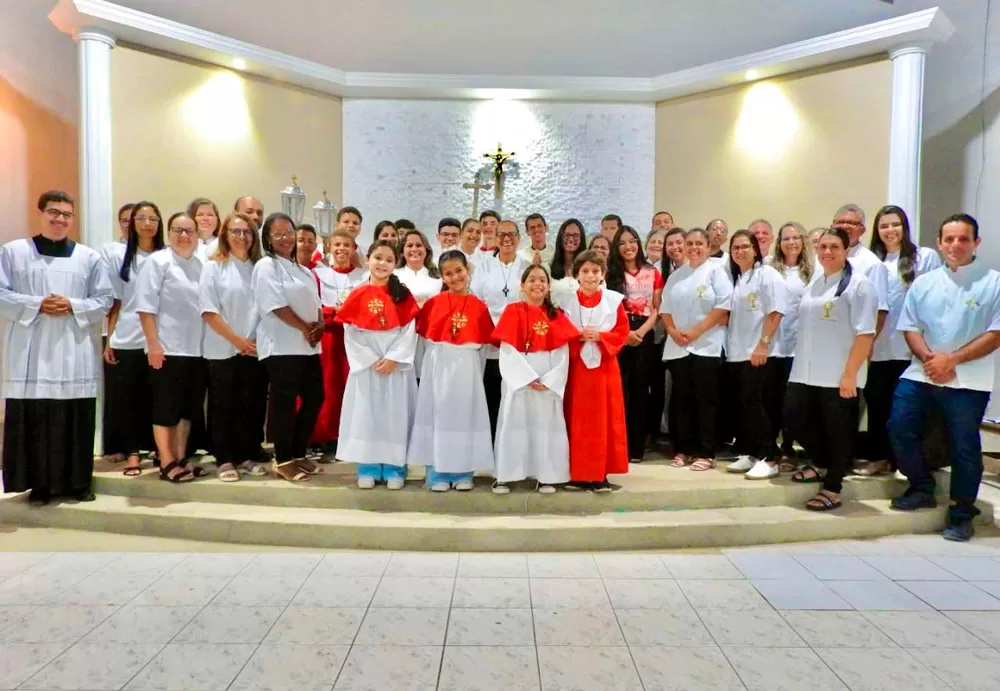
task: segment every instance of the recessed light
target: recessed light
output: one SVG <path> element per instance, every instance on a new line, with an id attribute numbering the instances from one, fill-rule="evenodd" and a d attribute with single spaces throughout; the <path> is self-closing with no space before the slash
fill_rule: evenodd
<path id="1" fill-rule="evenodd" d="M 247 66 L 245 60 L 241 58 L 234 58 L 232 62 L 232 66 L 236 69 L 240 70 L 244 70 Z"/>
<path id="2" fill-rule="evenodd" d="M 759 73 L 757 69 L 748 69 L 745 74 L 745 79 L 748 81 L 753 81 L 759 78 Z"/>

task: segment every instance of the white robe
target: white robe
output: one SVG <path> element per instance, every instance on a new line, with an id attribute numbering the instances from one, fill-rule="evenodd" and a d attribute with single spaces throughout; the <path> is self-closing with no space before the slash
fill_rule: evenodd
<path id="1" fill-rule="evenodd" d="M 350 368 L 342 405 L 337 455 L 340 460 L 363 464 L 382 464 L 405 467 L 410 430 L 413 422 L 417 391 L 413 366 L 416 346 L 416 321 L 412 320 L 404 327 L 381 331 L 368 330 L 345 324 L 345 348 Z M 397 369 L 390 375 L 377 374 L 372 368 L 377 361 L 384 358 L 399 363 Z"/>
<path id="2" fill-rule="evenodd" d="M 495 448 L 497 481 L 504 483 L 534 478 L 545 485 L 569 482 L 569 445 L 563 405 L 563 397 L 569 370 L 569 349 L 566 344 L 552 351 L 522 353 L 507 343 L 500 346 L 499 364 L 502 377 L 502 395 L 497 426 Z M 548 387 L 548 391 L 536 391 L 527 385 L 536 380 Z"/>
<path id="3" fill-rule="evenodd" d="M 465 473 L 477 471 L 493 471 L 495 465 L 489 418 L 483 382 L 483 359 L 481 353 L 482 345 L 473 343 L 458 345 L 421 339 L 426 345 L 413 425 L 407 455 L 407 464 L 433 466 L 436 471 L 443 473 Z"/>
<path id="4" fill-rule="evenodd" d="M 77 399 L 96 398 L 100 387 L 102 367 L 100 326 L 114 300 L 111 284 L 99 253 L 78 243 L 70 257 L 41 256 L 31 239 L 18 239 L 5 244 L 0 250 L 0 317 L 7 321 L 4 342 L 3 396 L 12 399 Z M 47 315 L 40 312 L 41 300 L 53 293 L 68 298 L 72 306 L 70 315 Z"/>

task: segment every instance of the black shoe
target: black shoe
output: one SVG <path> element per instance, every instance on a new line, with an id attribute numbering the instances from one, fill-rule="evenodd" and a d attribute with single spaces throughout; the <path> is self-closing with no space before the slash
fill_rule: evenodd
<path id="1" fill-rule="evenodd" d="M 591 483 L 587 482 L 571 482 L 563 484 L 562 488 L 566 491 L 574 492 L 585 491 L 589 491 L 591 488 Z"/>
<path id="2" fill-rule="evenodd" d="M 81 502 L 92 502 L 96 500 L 96 497 L 91 490 L 88 489 L 74 494 L 73 497 L 76 501 Z"/>
<path id="3" fill-rule="evenodd" d="M 891 508 L 901 511 L 913 511 L 924 508 L 937 508 L 937 501 L 934 495 L 911 487 L 906 490 L 903 495 L 895 498 L 891 501 Z"/>
<path id="4" fill-rule="evenodd" d="M 592 489 L 596 493 L 608 493 L 613 492 L 615 488 L 611 483 L 606 480 L 601 482 L 593 483 Z"/>
<path id="5" fill-rule="evenodd" d="M 974 528 L 972 519 L 968 519 L 959 522 L 947 525 L 942 534 L 943 538 L 950 541 L 963 542 L 969 541 L 974 536 Z"/>
<path id="6" fill-rule="evenodd" d="M 29 504 L 33 507 L 42 507 L 47 505 L 51 502 L 51 497 L 49 493 L 44 491 L 33 490 L 29 493 L 28 500 Z"/>

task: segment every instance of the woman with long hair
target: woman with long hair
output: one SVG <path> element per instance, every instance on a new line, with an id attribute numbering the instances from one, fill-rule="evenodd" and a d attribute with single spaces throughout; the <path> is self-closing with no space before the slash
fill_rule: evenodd
<path id="1" fill-rule="evenodd" d="M 399 234 L 397 229 L 393 222 L 388 220 L 382 220 L 376 224 L 373 234 L 373 241 L 384 240 L 396 244 L 399 242 Z"/>
<path id="2" fill-rule="evenodd" d="M 408 288 L 420 307 L 431 297 L 441 292 L 442 284 L 439 271 L 433 258 L 430 243 L 421 231 L 414 229 L 403 232 L 399 239 L 399 257 L 394 274 L 399 278 L 400 282 Z"/>
<path id="3" fill-rule="evenodd" d="M 205 262 L 214 254 L 217 246 L 217 239 L 221 226 L 221 220 L 217 206 L 211 199 L 200 197 L 191 201 L 186 209 L 187 214 L 195 220 L 198 233 L 198 246 L 196 250 L 198 258 Z"/>
<path id="4" fill-rule="evenodd" d="M 565 295 L 574 296 L 580 285 L 572 274 L 572 269 L 575 259 L 586 247 L 586 236 L 584 228 L 581 222 L 573 217 L 566 220 L 561 224 L 556 237 L 554 245 L 555 252 L 550 267 L 551 284 L 550 288 L 554 299 Z"/>

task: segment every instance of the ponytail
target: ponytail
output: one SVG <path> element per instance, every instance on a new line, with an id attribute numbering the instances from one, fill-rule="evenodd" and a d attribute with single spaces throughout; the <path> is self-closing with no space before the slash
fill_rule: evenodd
<path id="1" fill-rule="evenodd" d="M 552 301 L 550 294 L 546 294 L 543 300 L 543 305 L 545 312 L 549 319 L 555 319 L 561 311 Z"/>
<path id="2" fill-rule="evenodd" d="M 394 304 L 399 304 L 411 296 L 411 292 L 400 280 L 395 274 L 390 274 L 388 281 L 388 291 L 391 299 Z"/>
<path id="3" fill-rule="evenodd" d="M 839 298 L 847 288 L 851 280 L 853 272 L 852 266 L 849 260 L 846 260 L 842 276 L 838 284 L 834 297 Z"/>

